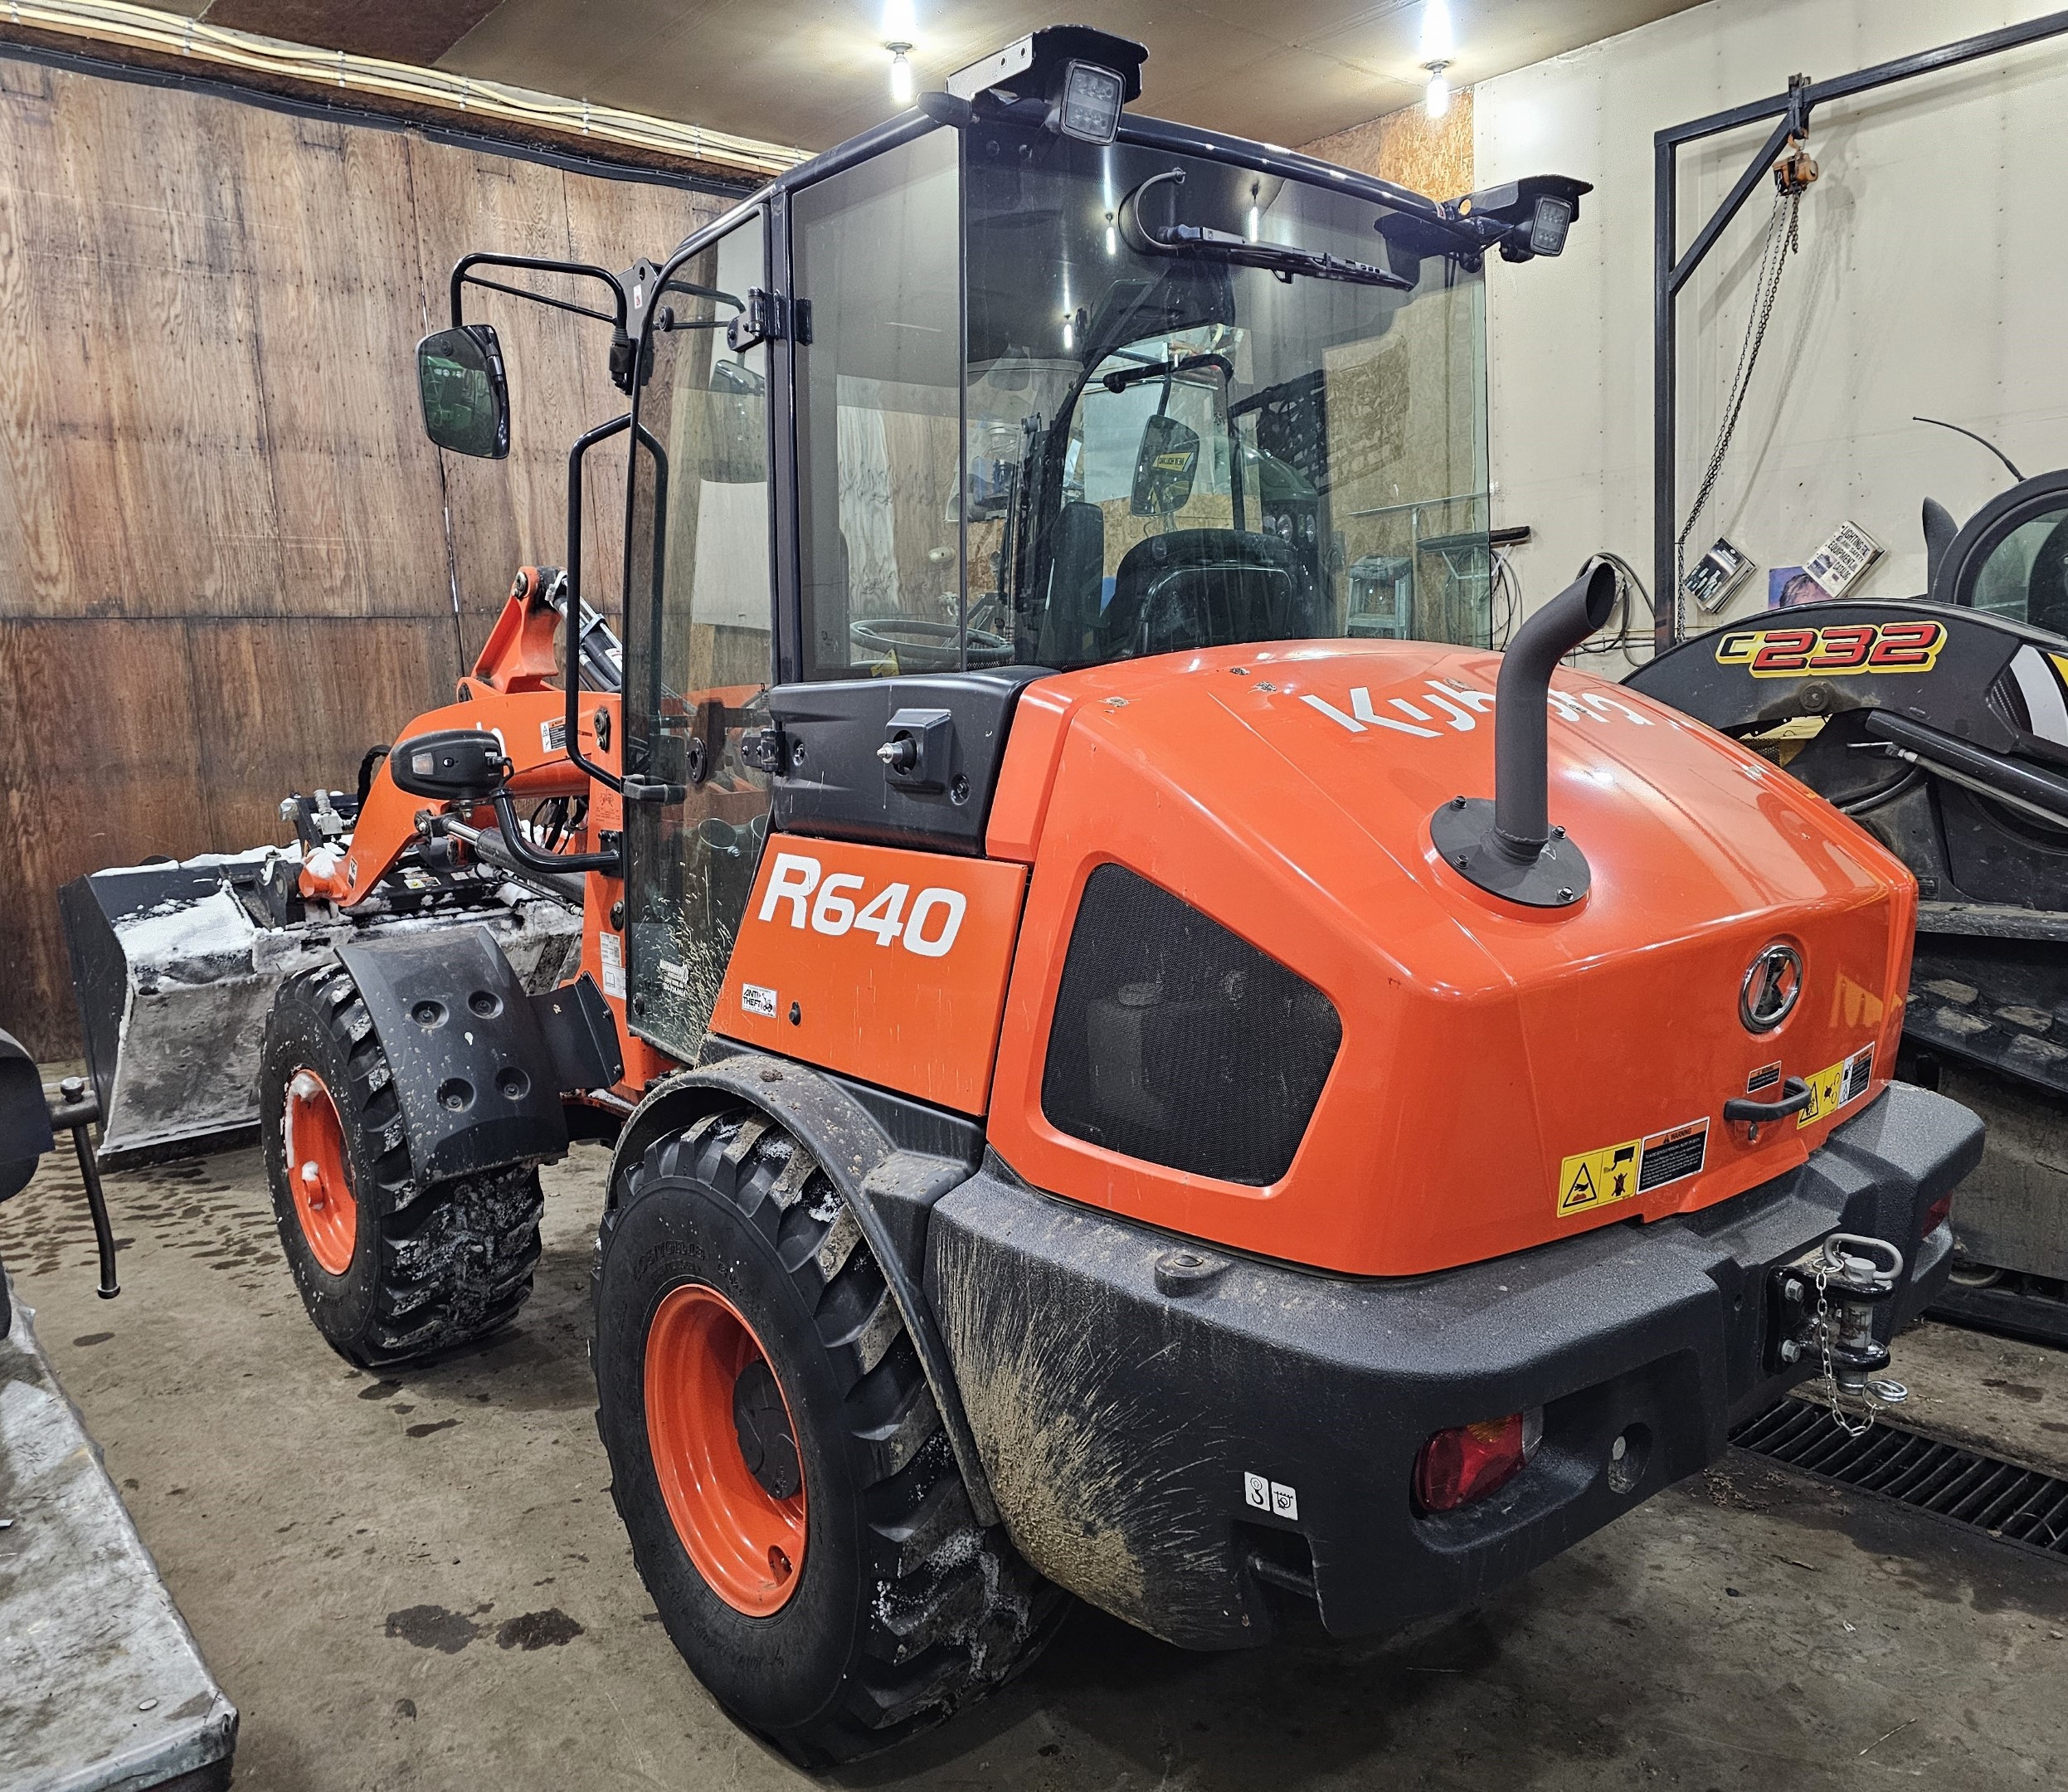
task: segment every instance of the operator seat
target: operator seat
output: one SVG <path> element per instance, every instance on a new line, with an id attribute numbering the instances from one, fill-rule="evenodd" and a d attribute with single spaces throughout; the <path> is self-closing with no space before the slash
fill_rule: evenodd
<path id="1" fill-rule="evenodd" d="M 1044 665 L 1063 668 L 1086 662 L 1100 617 L 1105 551 L 1105 517 L 1101 506 L 1079 499 L 1064 503 L 1058 516 L 1049 601 L 1044 612 L 1035 661 Z"/>
<path id="2" fill-rule="evenodd" d="M 1293 547 L 1272 536 L 1235 529 L 1201 528 L 1148 537 L 1129 551 L 1117 568 L 1114 593 L 1098 627 L 1099 658 L 1103 660 L 1246 642 L 1307 637 L 1316 632 L 1316 594 L 1312 574 Z"/>

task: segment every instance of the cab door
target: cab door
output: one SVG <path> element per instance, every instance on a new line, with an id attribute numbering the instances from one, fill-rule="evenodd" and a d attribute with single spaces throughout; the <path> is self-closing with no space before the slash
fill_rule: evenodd
<path id="1" fill-rule="evenodd" d="M 625 802 L 627 1007 L 631 1030 L 680 1060 L 693 1059 L 713 1009 L 768 828 L 769 777 L 742 757 L 743 737 L 763 728 L 774 665 L 767 345 L 752 342 L 752 293 L 768 288 L 764 215 L 757 210 L 719 237 L 667 266 L 650 307 L 646 353 L 635 392 L 626 548 Z"/>

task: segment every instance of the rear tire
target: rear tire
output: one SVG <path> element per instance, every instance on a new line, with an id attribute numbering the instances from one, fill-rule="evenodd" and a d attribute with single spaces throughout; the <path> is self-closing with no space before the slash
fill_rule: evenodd
<path id="1" fill-rule="evenodd" d="M 305 1307 L 324 1338 L 349 1361 L 372 1369 L 419 1360 L 473 1341 L 508 1322 L 529 1296 L 543 1203 L 536 1166 L 519 1166 L 418 1187 L 387 1061 L 351 975 L 335 964 L 284 980 L 266 1025 L 258 1087 L 262 1136 L 277 1225 Z M 322 1118 L 324 1095 L 335 1116 L 348 1200 L 298 1204 L 294 1187 L 314 1152 L 304 1140 L 289 1162 L 290 1108 Z M 348 1227 L 338 1215 L 341 1205 L 354 1209 Z"/>
<path id="2" fill-rule="evenodd" d="M 850 1760 L 903 1740 L 997 1687 L 1033 1658 L 1061 1616 L 1066 1597 L 1025 1565 L 998 1527 L 979 1527 L 898 1309 L 840 1195 L 800 1142 L 757 1113 L 713 1114 L 648 1148 L 605 1214 L 594 1279 L 598 1422 L 637 1566 L 670 1636 L 693 1672 L 734 1718 L 807 1767 Z M 685 1307 L 685 1290 L 737 1320 L 733 1424 L 684 1438 L 685 1410 L 725 1417 L 720 1400 L 685 1401 L 673 1385 L 648 1386 L 649 1374 L 672 1376 L 664 1342 Z M 744 1589 L 723 1556 L 709 1575 L 711 1518 L 723 1519 L 733 1458 L 752 1461 L 764 1490 L 785 1500 L 779 1512 L 741 1513 L 755 1546 L 783 1514 L 802 1524 L 801 1558 L 783 1556 L 760 1593 Z M 678 1522 L 684 1498 L 717 1501 L 703 1523 Z M 699 1481 L 684 1463 L 691 1456 L 723 1472 Z M 768 1415 L 787 1417 L 789 1434 L 769 1439 Z M 656 1443 L 677 1444 L 656 1472 Z"/>

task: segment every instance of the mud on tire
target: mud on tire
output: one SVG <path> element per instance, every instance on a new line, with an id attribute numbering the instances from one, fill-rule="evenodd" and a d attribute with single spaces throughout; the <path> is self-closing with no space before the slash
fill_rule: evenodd
<path id="1" fill-rule="evenodd" d="M 652 1147 L 622 1177 L 601 1225 L 594 1277 L 598 1423 L 638 1567 L 671 1638 L 699 1678 L 732 1716 L 804 1765 L 822 1766 L 867 1755 L 929 1726 L 1011 1678 L 1044 1643 L 1068 1602 L 1019 1557 L 1000 1527 L 978 1526 L 917 1356 L 883 1277 L 830 1181 L 800 1142 L 758 1114 L 737 1110 L 708 1116 Z M 718 1593 L 695 1566 L 659 1488 L 647 1423 L 647 1334 L 665 1298 L 687 1283 L 713 1288 L 745 1321 L 766 1354 L 792 1420 L 807 1509 L 806 1545 L 794 1588 L 773 1613 L 752 1617 Z"/>
<path id="2" fill-rule="evenodd" d="M 490 1332 L 512 1319 L 530 1294 L 543 1202 L 536 1166 L 521 1166 L 420 1186 L 412 1166 L 389 1067 L 351 974 L 333 964 L 284 981 L 266 1025 L 259 1080 L 260 1122 L 270 1185 L 283 1246 L 309 1313 L 324 1337 L 345 1357 L 367 1368 L 392 1366 L 440 1353 Z M 334 1274 L 318 1261 L 298 1213 L 289 1179 L 284 1122 L 290 1085 L 304 1069 L 321 1078 L 336 1107 L 358 1217 L 348 1264 Z"/>

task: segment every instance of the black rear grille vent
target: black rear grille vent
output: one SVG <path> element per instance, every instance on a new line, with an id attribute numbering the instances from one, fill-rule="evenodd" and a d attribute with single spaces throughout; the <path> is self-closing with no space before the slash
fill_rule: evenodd
<path id="1" fill-rule="evenodd" d="M 1825 1409 L 1792 1397 L 1738 1429 L 1731 1439 L 1737 1446 L 1831 1482 L 1875 1493 L 1959 1522 L 1997 1538 L 2056 1556 L 2068 1556 L 2068 1482 L 1878 1421 L 1862 1438 L 1850 1438 Z"/>
<path id="2" fill-rule="evenodd" d="M 1259 1186 L 1277 1181 L 1289 1167 L 1341 1041 L 1340 1016 L 1325 994 L 1206 915 L 1123 867 L 1101 865 L 1088 880 L 1073 928 L 1049 1037 L 1043 1085 L 1043 1109 L 1052 1123 L 1072 1137 L 1178 1171 Z"/>

